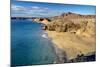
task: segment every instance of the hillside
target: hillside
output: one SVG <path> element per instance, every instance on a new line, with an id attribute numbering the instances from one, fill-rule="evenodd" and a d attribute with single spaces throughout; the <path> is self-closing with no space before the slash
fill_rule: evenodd
<path id="1" fill-rule="evenodd" d="M 69 13 L 65 13 L 60 16 L 58 16 L 50 18 L 50 21 L 46 21 L 46 25 L 44 27 L 45 30 L 53 31 L 62 32 L 69 32 L 74 33 L 79 35 L 79 34 L 83 35 L 82 34 L 85 36 L 90 36 L 95 35 L 95 15 L 83 15 L 67 12 Z"/>
<path id="2" fill-rule="evenodd" d="M 62 59 L 65 58 L 64 60 L 69 60 L 77 58 L 77 56 L 83 55 L 81 56 L 85 57 L 84 56 L 89 54 L 90 53 L 92 55 L 91 53 L 95 53 L 96 44 L 95 39 L 96 36 L 95 31 L 96 31 L 95 28 L 96 30 L 95 26 L 96 22 L 95 19 L 95 15 L 82 15 L 74 13 L 69 12 L 67 13 L 63 13 L 62 15 L 48 18 L 44 18 L 44 20 L 42 17 L 42 20 L 40 20 L 41 18 L 37 20 L 39 21 L 44 24 L 44 25 L 43 29 L 47 31 L 48 35 L 52 40 L 52 41 L 55 45 L 57 49 L 58 47 L 58 50 L 56 50 L 56 53 L 59 54 L 59 50 L 63 52 L 64 53 L 64 57 L 63 55 L 58 56 L 61 58 L 62 56 Z M 76 59 L 75 61 L 77 61 Z"/>

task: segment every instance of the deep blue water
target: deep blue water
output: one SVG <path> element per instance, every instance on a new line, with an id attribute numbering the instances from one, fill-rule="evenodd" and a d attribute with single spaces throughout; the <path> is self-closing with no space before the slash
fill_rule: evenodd
<path id="1" fill-rule="evenodd" d="M 25 65 L 30 65 L 45 64 L 49 64 L 53 63 L 56 59 L 56 55 L 53 47 L 53 44 L 50 39 L 46 37 L 46 38 L 41 35 L 46 35 L 47 37 L 47 35 L 43 29 L 42 31 L 42 24 L 38 23 L 33 23 L 32 21 L 26 20 L 11 20 L 11 64 L 12 66 Z"/>

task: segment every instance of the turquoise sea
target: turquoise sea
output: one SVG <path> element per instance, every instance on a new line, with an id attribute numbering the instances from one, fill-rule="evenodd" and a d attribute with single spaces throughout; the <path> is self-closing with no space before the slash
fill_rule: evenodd
<path id="1" fill-rule="evenodd" d="M 25 66 L 30 65 L 45 64 L 49 64 L 53 63 L 56 59 L 56 55 L 53 45 L 53 43 L 52 43 L 50 38 L 48 38 L 46 31 L 42 30 L 42 24 L 34 22 L 30 20 L 21 20 L 13 19 L 15 20 L 11 20 L 11 65 L 14 66 L 23 66 L 23 65 Z"/>

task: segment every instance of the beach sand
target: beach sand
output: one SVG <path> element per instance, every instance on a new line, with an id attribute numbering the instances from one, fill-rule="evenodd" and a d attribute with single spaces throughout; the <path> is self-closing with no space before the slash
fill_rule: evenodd
<path id="1" fill-rule="evenodd" d="M 65 51 L 63 52 L 67 55 L 65 55 L 68 60 L 73 59 L 77 57 L 77 55 L 81 55 L 82 54 L 86 55 L 92 52 L 95 52 L 96 50 L 96 48 L 95 37 L 88 37 L 78 36 L 74 34 L 67 32 L 61 32 L 51 31 L 47 31 L 48 35 L 52 40 L 52 41 L 55 45 L 56 47 L 63 51 Z"/>

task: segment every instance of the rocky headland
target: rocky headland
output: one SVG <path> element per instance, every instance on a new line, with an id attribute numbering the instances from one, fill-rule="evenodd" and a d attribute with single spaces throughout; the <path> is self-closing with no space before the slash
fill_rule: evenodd
<path id="1" fill-rule="evenodd" d="M 37 18 L 33 20 L 44 24 L 43 29 L 47 31 L 48 35 L 52 40 L 52 41 L 55 45 L 57 48 L 56 53 L 59 54 L 59 49 L 58 51 L 59 48 L 61 52 L 62 51 L 62 53 L 60 53 L 60 56 L 58 56 L 58 58 L 62 58 L 61 61 L 66 62 L 75 62 L 86 61 L 91 61 L 95 60 L 94 56 L 95 58 L 96 47 L 96 43 L 95 39 L 96 35 L 95 31 L 96 31 L 95 25 L 96 23 L 96 19 L 95 21 L 96 16 L 94 15 L 82 15 L 74 13 L 69 12 L 67 13 L 63 13 L 62 15 L 48 18 Z M 92 58 L 89 60 L 90 56 Z M 63 55 L 61 55 L 62 54 L 63 52 Z"/>

